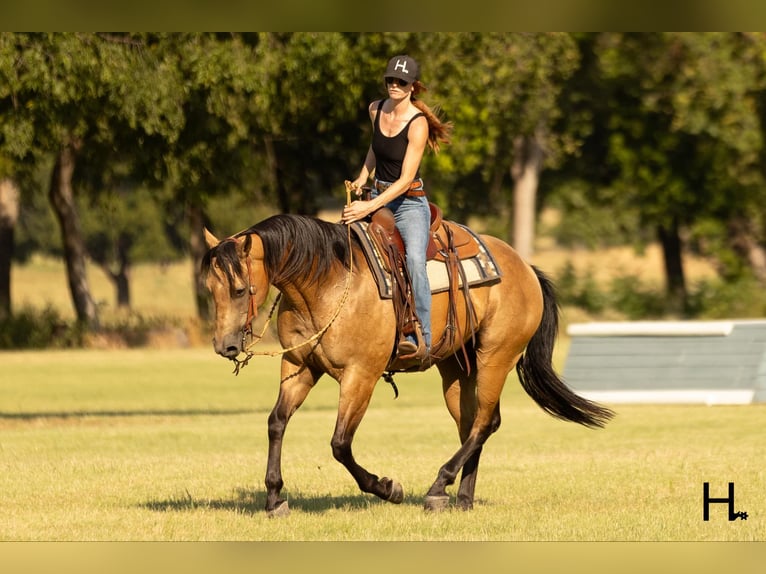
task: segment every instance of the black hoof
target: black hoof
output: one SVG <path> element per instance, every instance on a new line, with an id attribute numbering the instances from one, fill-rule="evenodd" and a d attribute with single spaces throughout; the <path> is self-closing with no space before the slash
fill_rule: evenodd
<path id="1" fill-rule="evenodd" d="M 400 483 L 391 479 L 383 478 L 380 482 L 389 482 L 391 485 L 391 493 L 386 499 L 387 501 L 395 504 L 399 504 L 403 502 L 404 498 L 404 493 L 403 488 Z"/>
<path id="2" fill-rule="evenodd" d="M 439 512 L 446 510 L 449 506 L 449 495 L 443 495 L 437 496 L 429 495 L 425 497 L 424 509 L 428 511 Z"/>

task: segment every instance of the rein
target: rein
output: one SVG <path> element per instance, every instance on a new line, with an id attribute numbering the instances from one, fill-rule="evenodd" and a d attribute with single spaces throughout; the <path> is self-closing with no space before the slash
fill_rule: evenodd
<path id="1" fill-rule="evenodd" d="M 290 352 L 319 340 L 330 327 L 339 315 L 349 296 L 353 271 L 353 253 L 351 235 L 350 223 L 347 227 L 347 237 L 349 252 L 349 265 L 344 292 L 336 309 L 326 325 L 307 340 L 287 348 L 281 348 L 276 351 L 254 351 L 250 349 L 262 340 L 282 296 L 281 291 L 277 296 L 271 308 L 266 321 L 259 335 L 254 335 L 252 329 L 252 322 L 258 314 L 255 302 L 255 291 L 252 283 L 250 258 L 247 256 L 246 263 L 250 295 L 249 298 L 247 320 L 243 332 L 242 342 L 245 359 L 240 359 L 236 357 L 230 359 L 235 363 L 233 374 L 238 375 L 241 369 L 245 367 L 253 356 L 275 356 Z M 346 182 L 347 205 L 351 203 L 349 182 Z M 251 338 L 251 343 L 246 343 L 248 334 Z"/>

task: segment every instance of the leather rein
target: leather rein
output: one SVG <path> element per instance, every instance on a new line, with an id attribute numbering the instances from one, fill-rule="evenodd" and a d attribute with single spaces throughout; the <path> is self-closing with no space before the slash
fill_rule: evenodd
<path id="1" fill-rule="evenodd" d="M 245 367 L 253 356 L 277 356 L 300 348 L 316 341 L 327 331 L 336 319 L 347 300 L 350 290 L 353 274 L 353 250 L 350 225 L 347 225 L 347 237 L 349 253 L 349 266 L 344 291 L 336 309 L 326 325 L 307 340 L 287 348 L 281 348 L 276 351 L 253 351 L 252 347 L 262 340 L 282 296 L 281 291 L 277 294 L 266 321 L 259 335 L 254 335 L 252 325 L 258 314 L 255 298 L 256 291 L 253 284 L 251 263 L 250 256 L 246 257 L 246 265 L 248 281 L 249 299 L 246 323 L 242 331 L 242 345 L 245 358 L 241 359 L 235 357 L 230 359 L 235 363 L 233 374 L 238 375 L 240 370 Z M 350 204 L 350 190 L 347 184 L 347 204 Z M 247 342 L 248 335 L 252 341 Z"/>

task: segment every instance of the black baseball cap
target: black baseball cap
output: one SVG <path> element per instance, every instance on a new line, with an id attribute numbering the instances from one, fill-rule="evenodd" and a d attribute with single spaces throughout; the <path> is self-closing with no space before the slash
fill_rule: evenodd
<path id="1" fill-rule="evenodd" d="M 416 60 L 407 55 L 400 55 L 394 57 L 389 60 L 384 78 L 392 77 L 409 82 L 413 82 L 419 79 L 419 65 Z"/>

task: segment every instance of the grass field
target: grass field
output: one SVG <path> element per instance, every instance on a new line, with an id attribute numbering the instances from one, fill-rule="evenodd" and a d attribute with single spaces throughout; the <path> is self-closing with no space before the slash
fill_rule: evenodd
<path id="1" fill-rule="evenodd" d="M 274 540 L 733 541 L 766 540 L 766 445 L 763 440 L 764 407 L 618 406 L 618 417 L 605 430 L 591 431 L 544 415 L 510 378 L 503 397 L 503 425 L 486 446 L 479 475 L 476 508 L 471 512 L 425 513 L 421 501 L 437 470 L 457 446 L 456 432 L 440 397 L 436 371 L 398 377 L 399 398 L 381 381 L 355 442 L 356 458 L 372 472 L 397 478 L 405 488 L 405 502 L 397 507 L 360 493 L 348 473 L 332 457 L 329 444 L 335 417 L 337 383 L 324 378 L 289 425 L 284 452 L 285 491 L 293 512 L 286 519 L 268 519 L 263 512 L 266 453 L 266 419 L 277 393 L 278 358 L 260 358 L 234 377 L 228 364 L 206 349 L 27 352 L 0 353 L 0 540 Z M 736 510 L 749 512 L 749 520 L 728 522 L 725 504 L 711 505 L 711 521 L 702 521 L 702 482 L 711 483 L 711 496 L 726 497 L 727 482 L 736 482 Z M 562 344 L 556 360 L 562 362 L 566 349 Z"/>

